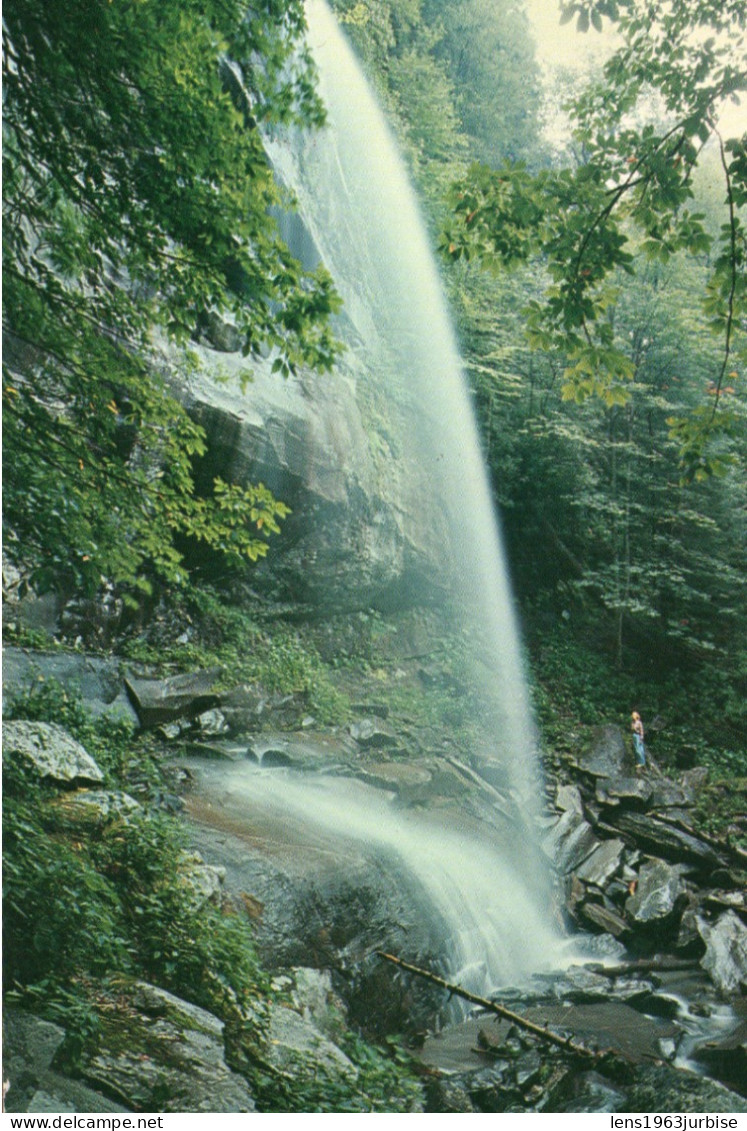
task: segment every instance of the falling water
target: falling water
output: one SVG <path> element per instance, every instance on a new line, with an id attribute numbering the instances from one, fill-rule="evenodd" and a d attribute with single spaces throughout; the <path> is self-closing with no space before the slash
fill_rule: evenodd
<path id="1" fill-rule="evenodd" d="M 407 891 L 419 921 L 428 926 L 444 972 L 462 987 L 483 995 L 498 987 L 523 983 L 529 973 L 549 970 L 558 965 L 559 941 L 548 925 L 546 907 L 540 904 L 533 884 L 520 865 L 527 853 L 519 852 L 513 860 L 500 836 L 490 836 L 494 829 L 462 811 L 412 810 L 395 807 L 391 794 L 348 777 L 323 774 L 299 774 L 286 769 L 260 767 L 243 761 L 229 766 L 214 762 L 201 766 L 201 796 L 218 811 L 228 831 L 250 830 L 254 843 L 263 843 L 265 853 L 287 854 L 293 867 L 309 865 L 317 876 L 329 861 L 362 859 L 382 869 L 388 881 Z M 514 833 L 519 840 L 523 831 L 515 826 Z"/>
<path id="2" fill-rule="evenodd" d="M 471 702 L 477 703 L 486 740 L 479 753 L 505 772 L 510 813 L 491 825 L 438 824 L 437 814 L 415 814 L 393 809 L 381 793 L 338 778 L 259 771 L 244 765 L 220 770 L 220 781 L 249 821 L 261 806 L 304 820 L 309 826 L 401 860 L 444 924 L 443 943 L 451 973 L 479 992 L 516 980 L 555 961 L 554 935 L 549 924 L 548 886 L 531 831 L 541 792 L 535 734 L 523 671 L 522 655 L 503 553 L 471 405 L 440 279 L 416 200 L 394 141 L 352 51 L 323 0 L 307 0 L 309 43 L 318 68 L 320 92 L 328 112 L 328 125 L 317 134 L 289 134 L 267 140 L 277 174 L 295 194 L 303 230 L 293 246 L 309 263 L 321 259 L 333 277 L 345 307 L 338 329 L 358 363 L 346 371 L 375 384 L 392 428 L 399 426 L 399 451 L 429 484 L 434 524 L 438 527 L 455 631 L 469 642 L 471 654 Z M 403 475 L 393 460 L 384 473 Z"/>
<path id="3" fill-rule="evenodd" d="M 450 597 L 459 629 L 470 639 L 473 656 L 472 682 L 477 685 L 495 755 L 510 769 L 512 784 L 527 811 L 535 812 L 538 789 L 536 739 L 525 681 L 522 656 L 505 561 L 478 436 L 444 292 L 412 186 L 394 140 L 353 53 L 324 0 L 307 0 L 308 39 L 319 73 L 319 89 L 328 113 L 328 125 L 319 135 L 303 135 L 269 144 L 274 167 L 296 194 L 303 223 L 344 300 L 345 321 L 341 332 L 400 415 L 400 428 L 423 477 L 430 483 L 434 521 L 443 524 L 443 560 L 450 565 Z"/>

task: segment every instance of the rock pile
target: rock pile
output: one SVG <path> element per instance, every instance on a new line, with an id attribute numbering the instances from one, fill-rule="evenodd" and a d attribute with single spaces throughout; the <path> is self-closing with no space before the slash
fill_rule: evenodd
<path id="1" fill-rule="evenodd" d="M 557 787 L 554 800 L 556 815 L 545 834 L 544 848 L 557 870 L 561 902 L 570 927 L 614 937 L 634 956 L 647 956 L 663 951 L 699 961 L 723 996 L 741 995 L 747 986 L 747 900 L 741 880 L 747 855 L 727 840 L 719 841 L 694 828 L 693 809 L 707 776 L 704 769 L 689 770 L 674 781 L 653 769 L 645 776 L 631 776 L 621 734 L 615 740 L 608 728 L 598 734 L 589 751 L 574 765 L 575 783 Z"/>

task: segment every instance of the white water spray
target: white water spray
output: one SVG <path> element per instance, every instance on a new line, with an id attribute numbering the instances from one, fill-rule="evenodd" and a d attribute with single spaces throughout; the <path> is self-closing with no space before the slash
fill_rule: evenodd
<path id="1" fill-rule="evenodd" d="M 538 904 L 531 877 L 522 870 L 522 851 L 510 859 L 501 840 L 490 827 L 455 811 L 406 810 L 395 806 L 392 795 L 350 778 L 311 774 L 300 775 L 285 769 L 265 769 L 243 762 L 229 766 L 213 763 L 201 767 L 201 796 L 209 798 L 232 829 L 251 830 L 252 839 L 270 855 L 288 855 L 297 869 L 299 858 L 317 874 L 330 862 L 359 857 L 379 862 L 393 880 L 409 889 L 416 915 L 429 924 L 447 976 L 465 989 L 484 995 L 498 987 L 522 984 L 529 973 L 552 970 L 559 961 L 558 939 L 548 925 L 546 908 Z M 520 843 L 523 830 L 514 830 Z"/>

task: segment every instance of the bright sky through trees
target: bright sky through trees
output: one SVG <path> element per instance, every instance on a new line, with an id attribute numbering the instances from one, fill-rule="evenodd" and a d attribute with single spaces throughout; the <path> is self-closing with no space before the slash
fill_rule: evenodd
<path id="1" fill-rule="evenodd" d="M 575 21 L 561 26 L 558 0 L 526 0 L 526 7 L 536 42 L 538 59 L 542 66 L 551 71 L 560 67 L 584 70 L 595 62 L 602 62 L 613 48 L 617 40 L 608 22 L 602 35 L 598 33 L 582 35 L 576 30 Z"/>
<path id="2" fill-rule="evenodd" d="M 585 35 L 577 30 L 575 19 L 561 26 L 558 0 L 526 0 L 526 7 L 536 45 L 538 61 L 541 65 L 546 89 L 551 89 L 560 69 L 581 74 L 593 68 L 601 66 L 609 55 L 621 42 L 609 20 L 605 20 L 602 34 L 591 29 Z M 722 110 L 721 127 L 727 136 L 739 135 L 747 129 L 747 105 L 727 103 Z"/>

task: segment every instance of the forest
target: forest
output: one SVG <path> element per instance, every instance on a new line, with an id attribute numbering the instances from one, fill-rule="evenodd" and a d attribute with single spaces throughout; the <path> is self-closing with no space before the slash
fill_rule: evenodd
<path id="1" fill-rule="evenodd" d="M 350 1111 L 542 1110 L 504 1084 L 462 1109 L 413 1062 L 414 1034 L 432 1024 L 432 1001 L 424 987 L 371 1021 L 365 1003 L 393 974 L 351 956 L 328 925 L 310 942 L 269 945 L 257 926 L 259 899 L 246 887 L 196 901 L 193 886 L 216 874 L 194 850 L 182 818 L 191 757 L 223 758 L 230 738 L 301 733 L 382 757 L 417 812 L 444 804 L 416 792 L 418 761 L 440 782 L 445 761 L 501 804 L 513 793 L 484 756 L 480 696 L 467 685 L 469 633 L 448 625 L 418 571 L 387 584 L 345 562 L 355 538 L 326 497 L 272 475 L 266 448 L 282 448 L 289 467 L 296 436 L 270 414 L 238 456 L 197 394 L 205 348 L 238 360 L 231 370 L 250 407 L 271 382 L 331 403 L 348 348 L 340 338 L 346 307 L 327 264 L 299 253 L 285 223 L 299 203 L 272 163 L 274 138 L 323 132 L 326 112 L 300 0 L 141 0 L 12 0 L 3 27 L 3 522 L 4 758 L 4 990 L 16 1044 L 30 1016 L 60 1028 L 59 1053 L 9 1110 L 38 1112 L 39 1095 L 107 1110 Z M 721 891 L 736 891 L 746 863 L 745 366 L 747 362 L 747 134 L 733 126 L 747 83 L 742 0 L 679 0 L 652 15 L 643 0 L 558 0 L 557 25 L 612 44 L 585 72 L 543 67 L 524 0 L 335 0 L 331 6 L 382 106 L 416 190 L 451 311 L 510 573 L 547 797 L 570 784 L 587 789 L 578 752 L 610 728 L 628 745 L 632 709 L 643 714 L 650 770 L 667 783 L 703 771 L 681 830 L 707 837 Z M 147 1019 L 158 1016 L 181 1033 L 208 1032 L 213 1014 L 223 1025 L 222 1108 L 179 1092 L 170 1063 L 158 1079 L 123 1070 L 115 1016 L 133 1025 L 124 1039 L 157 1062 Z M 339 1050 L 297 1070 L 273 1060 L 263 1042 L 303 1007 L 278 974 L 287 967 L 334 971 L 325 1036 Z M 390 393 L 361 383 L 361 421 L 379 485 L 400 448 Z M 59 727 L 94 763 L 57 780 L 26 751 L 33 726 Z M 96 670 L 126 683 L 129 715 L 92 714 L 84 680 Z M 565 1111 L 572 1076 L 549 1053 L 532 1085 Z M 145 705 L 148 682 L 166 698 L 182 679 L 190 706 Z M 366 941 L 378 916 L 344 888 Z M 636 957 L 654 962 L 651 937 L 630 941 L 630 911 L 621 936 Z M 397 536 L 407 548 L 421 537 L 409 512 Z M 433 955 L 432 939 L 411 946 L 418 966 Z M 743 924 L 746 907 L 709 895 Z M 61 1074 L 96 1096 L 59 1091 Z M 302 560 L 307 528 L 323 548 Z M 591 905 L 620 909 L 606 889 Z M 677 956 L 700 954 L 678 936 Z M 715 1077 L 732 1086 L 732 1060 Z"/>
<path id="2" fill-rule="evenodd" d="M 503 517 L 513 578 L 529 631 L 549 650 L 544 625 L 567 616 L 551 639 L 572 669 L 585 672 L 567 692 L 584 718 L 610 709 L 602 688 L 615 688 L 619 710 L 637 698 L 636 679 L 649 687 L 648 713 L 666 717 L 670 738 L 697 734 L 698 749 L 738 768 L 744 733 L 744 401 L 739 382 L 744 362 L 744 315 L 737 312 L 744 285 L 744 151 L 740 139 L 722 139 L 713 123 L 714 104 L 745 85 L 736 33 L 731 58 L 698 48 L 671 67 L 654 46 L 640 52 L 646 30 L 631 12 L 627 43 L 572 108 L 577 130 L 554 152 L 543 131 L 543 115 L 570 97 L 570 75 L 548 99 L 532 55 L 531 31 L 521 5 L 510 5 L 498 17 L 486 3 L 435 4 L 416 6 L 349 5 L 342 12 L 374 69 L 431 212 L 444 251 L 454 265 L 448 276 L 495 491 Z M 712 16 L 697 4 L 682 5 L 682 39 Z M 610 183 L 619 185 L 619 217 L 609 215 Z M 584 5 L 567 10 L 591 35 Z M 610 231 L 590 231 L 598 209 Z M 623 69 L 633 53 L 640 59 L 640 74 Z M 591 11 L 596 29 L 606 15 L 603 5 Z M 635 161 L 634 180 L 626 202 L 627 174 Z M 695 88 L 695 73 L 709 76 Z"/>

